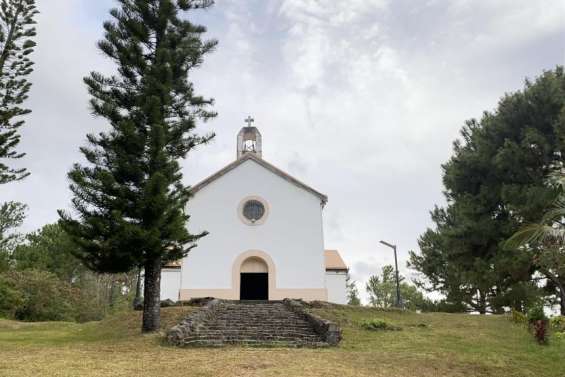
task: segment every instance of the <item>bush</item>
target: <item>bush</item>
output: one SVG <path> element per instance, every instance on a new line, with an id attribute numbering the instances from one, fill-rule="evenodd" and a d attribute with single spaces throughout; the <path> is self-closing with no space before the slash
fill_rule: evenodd
<path id="1" fill-rule="evenodd" d="M 13 271 L 3 274 L 2 278 L 4 291 L 13 297 L 9 310 L 10 317 L 18 320 L 31 321 L 69 321 L 74 320 L 75 314 L 74 310 L 75 292 L 67 283 L 61 281 L 53 274 L 45 271 L 29 270 L 23 271 Z"/>
<path id="2" fill-rule="evenodd" d="M 550 327 L 556 332 L 561 333 L 565 333 L 565 316 L 559 316 L 552 318 L 550 321 Z"/>
<path id="3" fill-rule="evenodd" d="M 523 313 L 517 310 L 513 309 L 512 308 L 511 315 L 511 321 L 517 324 L 527 324 L 528 322 L 528 317 Z"/>
<path id="4" fill-rule="evenodd" d="M 366 320 L 361 322 L 361 327 L 367 330 L 372 331 L 397 331 L 401 330 L 401 327 L 396 326 L 389 323 L 381 319 L 369 319 L 371 320 Z"/>
<path id="5" fill-rule="evenodd" d="M 23 298 L 22 294 L 18 290 L 14 289 L 4 277 L 0 276 L 0 318 L 14 318 L 17 308 L 21 306 L 23 302 Z"/>
<path id="6" fill-rule="evenodd" d="M 536 321 L 543 321 L 547 320 L 547 316 L 545 314 L 543 305 L 536 305 L 529 310 L 527 314 L 527 318 L 529 323 L 533 323 Z"/>
<path id="7" fill-rule="evenodd" d="M 543 305 L 536 305 L 529 310 L 527 316 L 530 327 L 533 331 L 534 336 L 538 342 L 538 343 L 543 344 L 547 343 L 548 324 L 548 320 L 545 314 Z"/>

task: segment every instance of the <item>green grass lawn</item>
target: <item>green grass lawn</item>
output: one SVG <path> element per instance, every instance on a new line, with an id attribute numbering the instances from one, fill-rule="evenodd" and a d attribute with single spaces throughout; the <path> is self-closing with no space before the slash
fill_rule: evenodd
<path id="1" fill-rule="evenodd" d="M 160 335 L 139 335 L 140 314 L 131 312 L 115 315 L 103 321 L 84 324 L 64 323 L 28 323 L 0 320 L 0 376 L 258 376 L 340 376 L 388 376 L 392 377 L 413 376 L 500 376 L 565 377 L 565 340 L 552 340 L 548 346 L 539 346 L 523 327 L 511 323 L 506 317 L 496 316 L 485 317 L 456 314 L 425 314 L 384 312 L 373 309 L 340 307 L 329 309 L 314 309 L 317 314 L 340 323 L 344 333 L 344 339 L 339 347 L 326 349 L 246 348 L 242 347 L 179 349 L 164 345 Z M 378 318 L 401 327 L 401 331 L 368 331 L 361 328 L 360 321 Z M 168 328 L 189 312 L 191 308 L 163 308 L 163 328 Z"/>

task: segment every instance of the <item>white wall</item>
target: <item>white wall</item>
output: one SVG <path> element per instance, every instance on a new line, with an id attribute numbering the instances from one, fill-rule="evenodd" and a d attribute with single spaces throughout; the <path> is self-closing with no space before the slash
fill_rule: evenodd
<path id="1" fill-rule="evenodd" d="M 182 277 L 182 289 L 232 289 L 232 265 L 238 255 L 250 250 L 260 250 L 270 255 L 276 267 L 276 288 L 325 288 L 324 277 L 325 273 L 323 252 L 322 213 L 320 198 L 296 186 L 261 166 L 252 160 L 248 160 L 236 168 L 197 192 L 189 203 L 188 212 L 191 216 L 189 227 L 190 231 L 195 233 L 207 230 L 210 234 L 199 241 L 197 248 L 193 249 L 183 262 Z M 269 214 L 264 224 L 253 226 L 244 224 L 238 214 L 238 207 L 241 201 L 248 196 L 259 196 L 269 204 Z"/>
<path id="2" fill-rule="evenodd" d="M 346 272 L 339 272 L 327 271 L 325 277 L 326 281 L 326 285 L 328 292 L 328 302 L 340 304 L 347 304 L 346 278 Z"/>
<path id="3" fill-rule="evenodd" d="M 166 268 L 162 270 L 161 277 L 161 300 L 169 299 L 174 301 L 178 301 L 179 297 L 180 282 L 181 276 L 181 269 L 166 269 Z"/>

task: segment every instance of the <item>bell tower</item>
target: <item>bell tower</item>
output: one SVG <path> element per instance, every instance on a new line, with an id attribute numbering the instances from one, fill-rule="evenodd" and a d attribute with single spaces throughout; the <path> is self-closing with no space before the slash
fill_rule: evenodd
<path id="1" fill-rule="evenodd" d="M 257 128 L 251 125 L 254 123 L 254 119 L 249 116 L 245 121 L 247 124 L 247 126 L 243 127 L 238 134 L 237 139 L 237 159 L 248 153 L 253 153 L 257 157 L 262 158 L 262 138 L 261 134 Z"/>

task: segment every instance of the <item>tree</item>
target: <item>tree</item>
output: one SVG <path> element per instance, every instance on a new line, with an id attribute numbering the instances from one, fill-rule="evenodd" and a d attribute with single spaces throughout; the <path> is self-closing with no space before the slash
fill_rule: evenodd
<path id="1" fill-rule="evenodd" d="M 366 285 L 366 290 L 369 295 L 369 302 L 371 306 L 382 308 L 390 308 L 394 306 L 396 294 L 396 282 L 395 278 L 394 267 L 390 265 L 387 265 L 382 268 L 380 276 L 378 275 L 374 275 L 370 277 Z"/>
<path id="2" fill-rule="evenodd" d="M 419 239 L 420 254 L 411 253 L 410 265 L 426 277 L 429 289 L 442 291 L 454 307 L 463 304 L 468 310 L 482 313 L 503 311 L 505 307 L 523 308 L 531 304 L 539 292 L 532 278 L 537 266 L 531 258 L 517 251 L 505 251 L 501 245 L 523 224 L 537 220 L 554 196 L 554 190 L 545 185 L 545 178 L 552 167 L 563 163 L 565 134 L 564 110 L 565 106 L 565 77 L 562 66 L 554 70 L 546 72 L 533 82 L 527 80 L 524 90 L 504 96 L 494 112 L 485 112 L 480 121 L 474 119 L 467 121 L 461 132 L 462 138 L 454 143 L 454 155 L 443 167 L 443 179 L 447 204 L 446 208 L 436 208 L 431 215 L 436 227 L 427 230 Z"/>
<path id="3" fill-rule="evenodd" d="M 12 255 L 12 259 L 17 270 L 35 269 L 37 270 L 48 271 L 54 274 L 60 279 L 71 284 L 81 277 L 84 272 L 85 268 L 81 261 L 73 255 L 75 251 L 76 247 L 72 240 L 58 223 L 45 225 L 41 230 L 26 235 L 24 241 L 18 244 L 14 249 Z"/>
<path id="4" fill-rule="evenodd" d="M 76 292 L 69 284 L 61 281 L 55 275 L 45 271 L 31 270 L 23 271 L 10 271 L 4 274 L 0 275 L 0 297 L 3 295 L 10 300 L 4 305 L 0 305 L 0 314 L 7 315 L 19 320 L 32 321 L 67 321 L 75 319 L 75 310 Z"/>
<path id="5" fill-rule="evenodd" d="M 202 64 L 204 55 L 214 50 L 217 41 L 202 41 L 206 28 L 179 17 L 182 13 L 207 8 L 214 3 L 210 0 L 120 0 L 121 8 L 110 11 L 114 21 L 104 23 L 105 39 L 98 44 L 101 51 L 118 65 L 118 74 L 110 77 L 94 72 L 84 80 L 92 97 L 91 104 L 94 115 L 108 119 L 111 131 L 88 136 L 89 147 L 80 149 L 89 163 L 86 167 L 76 163 L 69 175 L 73 197 L 72 204 L 79 218 L 60 211 L 63 226 L 79 247 L 76 254 L 93 271 L 114 273 L 131 271 L 142 266 L 144 270 L 144 302 L 142 332 L 158 331 L 160 323 L 160 288 L 161 268 L 166 263 L 183 258 L 206 233 L 190 234 L 186 226 L 190 216 L 184 212 L 190 196 L 189 189 L 181 183 L 183 176 L 179 162 L 194 148 L 211 140 L 214 134 L 200 136 L 195 133 L 196 121 L 208 121 L 217 114 L 207 109 L 214 101 L 195 94 L 193 84 L 188 81 L 188 73 Z"/>
<path id="6" fill-rule="evenodd" d="M 21 203 L 15 202 L 8 202 L 0 205 L 0 272 L 4 271 L 10 268 L 12 252 L 21 239 L 21 235 L 15 231 L 20 226 L 21 226 L 25 217 L 25 213 L 27 206 Z"/>
<path id="7" fill-rule="evenodd" d="M 359 306 L 360 306 L 361 302 L 360 301 L 358 289 L 355 281 L 351 280 L 349 273 L 347 273 L 346 278 L 346 288 L 348 303 L 348 305 Z"/>
<path id="8" fill-rule="evenodd" d="M 560 309 L 561 315 L 565 315 L 565 225 L 564 221 L 565 217 L 565 173 L 558 171 L 550 182 L 557 185 L 559 189 L 556 200 L 551 209 L 546 212 L 538 223 L 529 224 L 524 226 L 511 237 L 505 244 L 506 248 L 510 250 L 518 249 L 523 252 L 530 254 L 542 274 L 548 278 L 551 287 L 553 287 L 559 298 Z"/>
<path id="9" fill-rule="evenodd" d="M 31 86 L 26 77 L 33 71 L 33 62 L 28 58 L 36 45 L 32 38 L 36 35 L 34 16 L 38 13 L 34 0 L 0 0 L 0 159 L 18 159 L 26 155 L 15 150 L 20 141 L 18 129 L 24 125 L 23 116 L 28 114 L 32 111 L 21 107 L 28 97 Z M 0 161 L 0 184 L 23 179 L 30 174 L 24 168 L 12 168 Z"/>
<path id="10" fill-rule="evenodd" d="M 396 303 L 396 279 L 394 267 L 391 265 L 385 265 L 382 269 L 380 275 L 374 275 L 370 277 L 366 287 L 367 292 L 369 296 L 370 305 L 379 308 L 386 309 L 394 307 Z M 404 277 L 399 276 L 402 307 L 411 310 L 428 310 L 432 305 L 431 301 L 427 300 L 419 290 L 413 285 L 406 282 Z"/>

